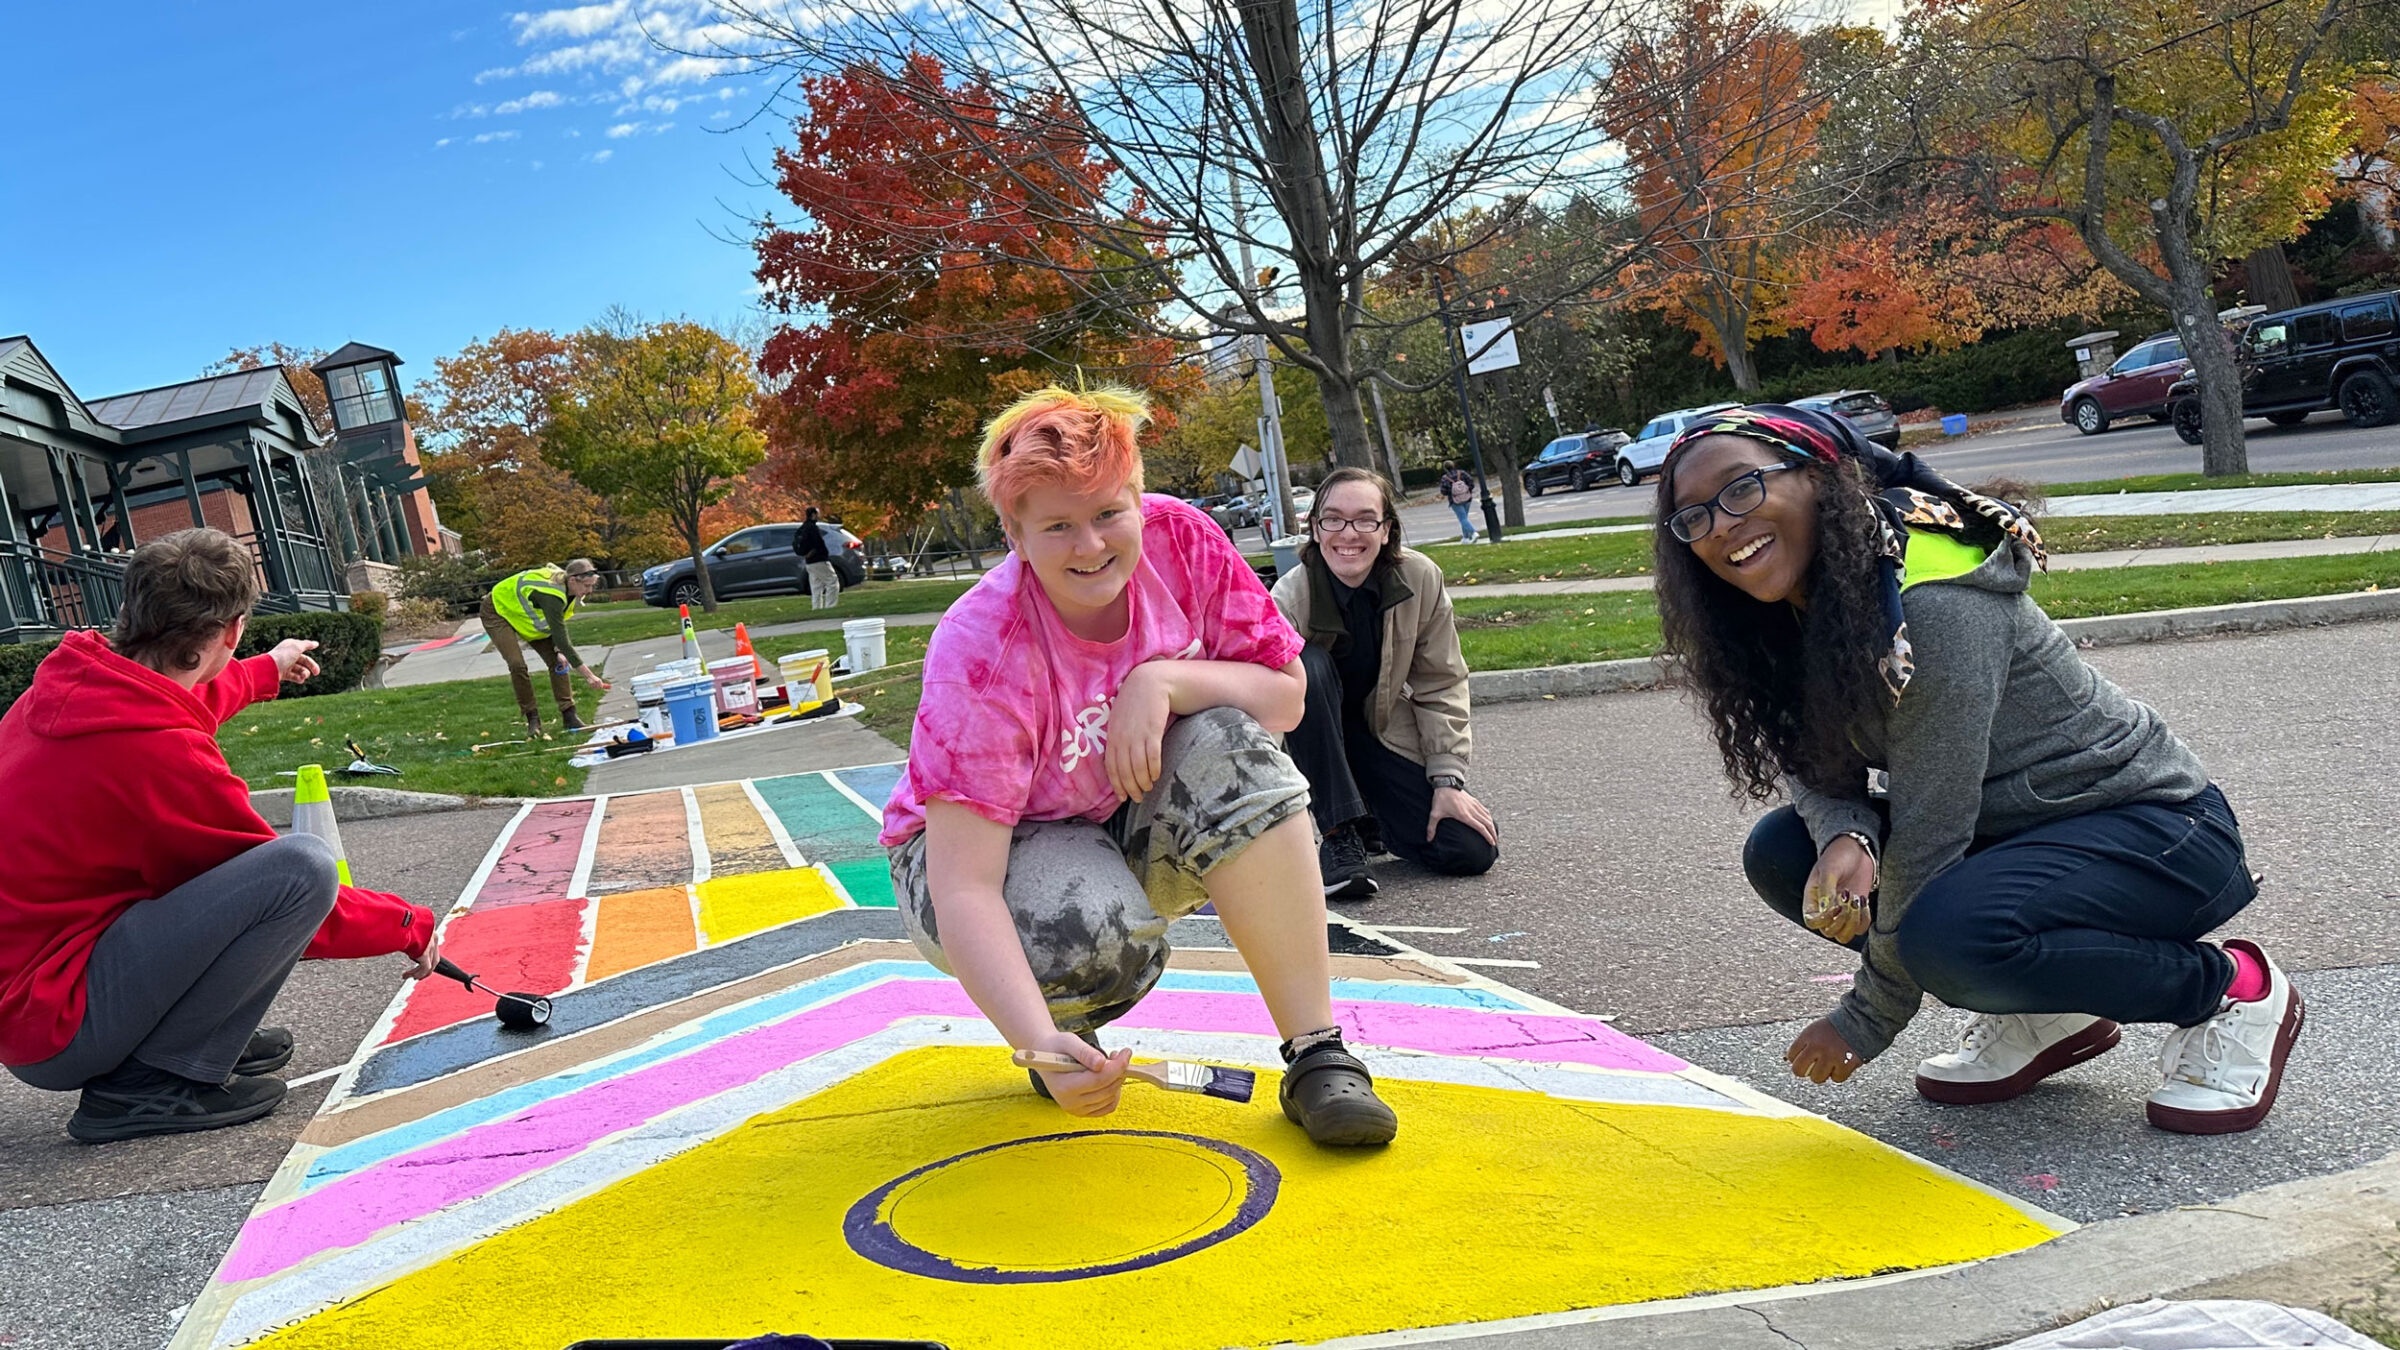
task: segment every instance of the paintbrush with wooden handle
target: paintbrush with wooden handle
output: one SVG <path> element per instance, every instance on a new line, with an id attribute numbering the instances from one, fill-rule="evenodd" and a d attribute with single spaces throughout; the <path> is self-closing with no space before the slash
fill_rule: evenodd
<path id="1" fill-rule="evenodd" d="M 1256 1077 L 1254 1071 L 1180 1061 L 1162 1061 L 1128 1065 L 1127 1076 L 1164 1090 L 1207 1095 L 1237 1102 L 1251 1101 Z M 1082 1072 L 1085 1066 L 1068 1055 L 1019 1049 L 1012 1054 L 1012 1062 L 1021 1068 L 1062 1072 Z"/>

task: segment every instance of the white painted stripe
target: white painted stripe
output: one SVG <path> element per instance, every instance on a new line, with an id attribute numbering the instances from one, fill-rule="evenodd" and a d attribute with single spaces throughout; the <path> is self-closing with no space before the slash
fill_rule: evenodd
<path id="1" fill-rule="evenodd" d="M 575 868 L 568 887 L 567 898 L 579 899 L 587 896 L 590 877 L 609 796 L 604 794 L 593 797 L 593 811 L 588 819 L 584 836 L 580 843 Z"/>
<path id="2" fill-rule="evenodd" d="M 436 936 L 444 934 L 451 923 L 469 910 L 519 828 L 538 803 L 529 801 L 522 805 L 498 834 L 462 890 L 460 899 L 437 924 Z M 417 983 L 413 981 L 404 981 L 363 1041 L 362 1046 L 379 1046 L 391 1033 Z M 367 1056 L 363 1052 L 348 1066 L 319 1108 L 320 1115 L 334 1109 L 348 1097 L 358 1065 L 363 1064 Z"/>
<path id="3" fill-rule="evenodd" d="M 1512 959 L 1453 957 L 1445 957 L 1439 958 L 1457 966 L 1527 969 L 1540 969 L 1540 963 L 1535 961 Z"/>
<path id="4" fill-rule="evenodd" d="M 694 789 L 686 786 L 680 790 L 686 816 L 688 837 L 693 861 L 692 881 L 696 884 L 711 879 L 711 859 L 706 842 L 701 815 Z"/>
<path id="5" fill-rule="evenodd" d="M 836 775 L 836 771 L 825 771 L 820 776 L 871 818 L 878 822 L 882 821 L 884 814 L 883 808 L 875 806 L 845 784 Z"/>
<path id="6" fill-rule="evenodd" d="M 1464 927 L 1389 925 L 1354 923 L 1353 927 L 1368 933 L 1390 933 L 1448 935 L 1471 931 Z"/>
<path id="7" fill-rule="evenodd" d="M 739 783 L 747 797 L 760 816 L 785 859 L 787 867 L 796 868 L 808 865 L 806 859 L 796 845 L 778 816 L 759 792 L 753 779 L 743 779 Z"/>
<path id="8" fill-rule="evenodd" d="M 1467 987 L 1484 989 L 1520 1003 L 1530 1011 L 1561 1015 L 1582 1016 L 1586 1014 L 1501 983 L 1458 962 L 1426 951 L 1402 939 L 1380 936 L 1394 929 L 1377 930 L 1374 926 L 1356 922 L 1329 910 L 1328 919 L 1399 949 L 1402 955 L 1448 973 Z"/>
<path id="9" fill-rule="evenodd" d="M 750 1120 L 844 1081 L 903 1051 L 929 1046 L 1005 1046 L 996 1029 L 979 1018 L 916 1018 L 764 1076 L 748 1084 L 658 1118 L 488 1194 L 387 1231 L 362 1246 L 320 1258 L 241 1293 L 213 1343 L 225 1347 L 428 1265 L 476 1241 L 571 1204 L 629 1176 L 715 1139 Z M 1439 1056 L 1352 1045 L 1378 1077 L 1539 1092 L 1572 1100 L 1691 1106 L 1743 1114 L 1738 1105 L 1690 1086 L 1679 1076 Z M 1271 1067 L 1277 1060 L 1273 1037 L 1144 1030 L 1138 1032 L 1142 1054 Z M 1227 1110 L 1272 1108 L 1255 1101 L 1247 1107 L 1226 1103 Z"/>

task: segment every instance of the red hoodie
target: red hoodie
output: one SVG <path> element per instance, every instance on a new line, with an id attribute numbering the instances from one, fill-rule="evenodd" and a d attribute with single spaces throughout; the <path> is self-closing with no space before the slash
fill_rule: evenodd
<path id="1" fill-rule="evenodd" d="M 114 653 L 99 633 L 73 632 L 39 665 L 30 688 L 0 720 L 0 822 L 5 822 L 11 856 L 0 872 L 0 1063 L 27 1066 L 65 1050 L 80 1026 L 85 1012 L 85 966 L 100 935 L 130 906 L 160 896 L 277 835 L 251 807 L 246 784 L 230 770 L 214 738 L 219 727 L 251 703 L 276 698 L 280 680 L 271 656 L 234 661 L 216 678 L 188 691 L 164 675 Z M 305 954 L 313 959 L 420 953 L 434 930 L 432 911 L 389 894 L 346 886 Z"/>

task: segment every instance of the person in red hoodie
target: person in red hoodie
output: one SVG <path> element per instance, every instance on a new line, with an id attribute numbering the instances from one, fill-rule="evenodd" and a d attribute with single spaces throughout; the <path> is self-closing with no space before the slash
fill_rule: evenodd
<path id="1" fill-rule="evenodd" d="M 246 707 L 318 672 L 310 641 L 287 640 L 267 654 L 234 660 L 257 589 L 254 560 L 229 535 L 197 528 L 145 543 L 131 558 L 113 642 L 95 632 L 70 632 L 38 667 L 30 687 L 0 719 L 0 819 L 9 822 L 11 862 L 0 873 L 0 1064 L 32 1087 L 83 1094 L 67 1129 L 76 1140 L 99 1142 L 230 1126 L 266 1116 L 282 1102 L 286 1084 L 268 1075 L 291 1059 L 290 1032 L 259 1025 L 298 959 L 407 954 L 421 979 L 438 960 L 432 911 L 396 896 L 339 884 L 332 850 L 313 835 L 279 836 L 251 807 L 246 783 L 229 768 L 215 740 L 219 727 Z"/>

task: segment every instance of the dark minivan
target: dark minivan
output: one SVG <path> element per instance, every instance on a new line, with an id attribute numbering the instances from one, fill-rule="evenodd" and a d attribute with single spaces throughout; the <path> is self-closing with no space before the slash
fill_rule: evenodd
<path id="1" fill-rule="evenodd" d="M 2322 408 L 2338 408 L 2355 427 L 2383 427 L 2400 417 L 2400 291 L 2346 297 L 2257 317 L 2249 322 L 2236 343 L 2245 416 L 2262 416 L 2279 426 L 2295 425 Z M 2186 376 L 2170 392 L 2170 412 L 2177 434 L 2189 444 L 2201 443 L 2201 409 L 2196 379 Z"/>

